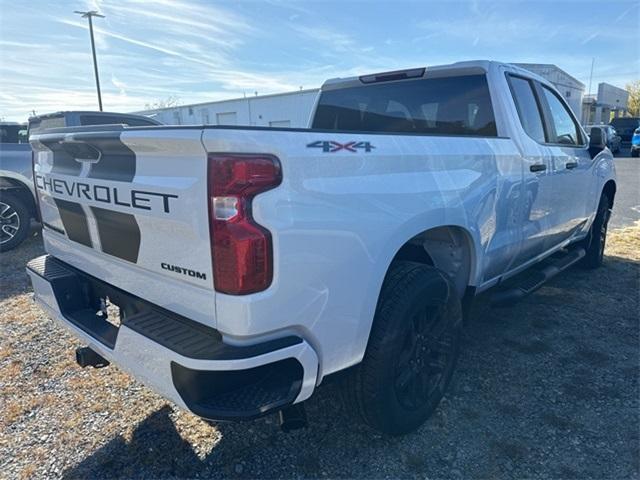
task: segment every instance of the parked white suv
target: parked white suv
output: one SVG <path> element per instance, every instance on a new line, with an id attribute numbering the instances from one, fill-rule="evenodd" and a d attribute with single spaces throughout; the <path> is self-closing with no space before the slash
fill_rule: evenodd
<path id="1" fill-rule="evenodd" d="M 608 220 L 616 190 L 613 160 L 598 128 L 592 132 L 590 142 L 560 95 L 546 80 L 510 65 L 485 60 L 327 81 L 322 88 L 309 129 L 209 126 L 187 127 L 98 127 L 52 130 L 32 137 L 35 176 L 47 253 L 27 266 L 39 304 L 89 347 L 77 351 L 79 364 L 101 366 L 113 361 L 173 402 L 207 419 L 245 419 L 281 410 L 287 427 L 296 409 L 328 376 L 341 371 L 346 403 L 374 428 L 393 435 L 408 432 L 422 424 L 437 406 L 449 383 L 458 358 L 464 310 L 476 294 L 496 286 L 495 302 L 510 302 L 532 291 L 553 275 L 577 261 L 590 268 L 601 265 Z M 110 304 L 119 307 L 119 319 L 111 314 Z"/>

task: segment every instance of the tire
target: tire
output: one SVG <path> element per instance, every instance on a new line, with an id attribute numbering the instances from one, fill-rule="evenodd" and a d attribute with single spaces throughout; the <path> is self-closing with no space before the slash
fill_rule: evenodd
<path id="1" fill-rule="evenodd" d="M 0 252 L 5 252 L 14 248 L 21 244 L 26 238 L 30 230 L 30 222 L 31 216 L 27 207 L 19 197 L 7 191 L 0 191 Z"/>
<path id="2" fill-rule="evenodd" d="M 588 269 L 594 269 L 602 266 L 606 239 L 607 229 L 611 213 L 610 202 L 607 195 L 603 193 L 600 198 L 597 213 L 588 235 L 584 240 L 582 245 L 586 251 L 586 255 L 581 261 L 581 266 Z"/>
<path id="3" fill-rule="evenodd" d="M 444 273 L 431 266 L 407 261 L 397 261 L 392 264 L 383 285 L 366 351 L 362 362 L 347 373 L 343 380 L 342 391 L 346 407 L 371 427 L 385 434 L 396 435 L 408 433 L 420 427 L 435 410 L 451 380 L 459 354 L 462 328 L 462 313 L 460 300 L 453 286 Z"/>
<path id="4" fill-rule="evenodd" d="M 631 150 L 631 157 L 632 157 L 636 158 L 640 156 L 640 151 L 636 150 Z"/>

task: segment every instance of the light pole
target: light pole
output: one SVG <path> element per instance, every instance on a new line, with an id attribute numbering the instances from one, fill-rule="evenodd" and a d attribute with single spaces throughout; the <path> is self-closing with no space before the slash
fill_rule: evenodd
<path id="1" fill-rule="evenodd" d="M 74 13 L 81 15 L 83 18 L 87 18 L 89 23 L 89 27 L 91 44 L 95 77 L 98 99 L 99 106 L 99 110 L 102 111 L 103 110 L 102 103 L 100 87 L 98 70 L 94 38 L 92 22 L 92 17 L 104 18 L 105 16 L 100 14 L 96 10 L 92 11 L 75 11 Z"/>

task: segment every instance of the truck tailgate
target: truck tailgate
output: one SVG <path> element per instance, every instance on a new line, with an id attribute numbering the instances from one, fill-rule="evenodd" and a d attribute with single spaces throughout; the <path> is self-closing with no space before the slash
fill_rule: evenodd
<path id="1" fill-rule="evenodd" d="M 34 176 L 42 218 L 45 244 L 48 253 L 79 269 L 146 300 L 215 328 L 215 302 L 212 273 L 207 200 L 207 156 L 201 141 L 201 129 L 135 129 L 109 128 L 103 129 L 65 129 L 32 136 L 31 141 L 34 152 Z"/>

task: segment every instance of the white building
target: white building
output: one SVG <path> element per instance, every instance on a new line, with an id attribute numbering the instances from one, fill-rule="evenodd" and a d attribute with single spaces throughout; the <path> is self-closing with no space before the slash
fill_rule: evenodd
<path id="1" fill-rule="evenodd" d="M 165 124 L 176 125 L 205 124 L 210 125 L 237 125 L 287 127 L 307 127 L 311 111 L 320 89 L 309 89 L 284 93 L 249 97 L 181 106 L 142 111 L 136 113 L 152 117 Z"/>
<path id="2" fill-rule="evenodd" d="M 582 124 L 596 124 L 609 123 L 610 119 L 616 117 L 623 116 L 627 113 L 628 105 L 629 93 L 624 89 L 603 82 L 598 84 L 598 91 L 596 95 L 585 95 L 583 99 L 583 103 Z"/>
<path id="3" fill-rule="evenodd" d="M 193 124 L 222 125 L 241 125 L 304 128 L 308 126 L 309 118 L 320 89 L 308 89 L 298 91 L 195 104 L 142 111 L 134 113 L 150 116 L 167 125 L 189 125 Z M 577 118 L 581 118 L 582 99 L 585 87 L 582 83 L 556 66 L 549 64 L 531 64 L 517 63 L 519 67 L 526 69 L 547 79 L 558 89 L 574 112 Z"/>
<path id="4" fill-rule="evenodd" d="M 515 63 L 513 64 L 530 71 L 544 78 L 554 85 L 559 92 L 565 99 L 578 119 L 582 119 L 582 99 L 585 89 L 585 85 L 555 65 L 551 64 L 543 64 Z"/>

